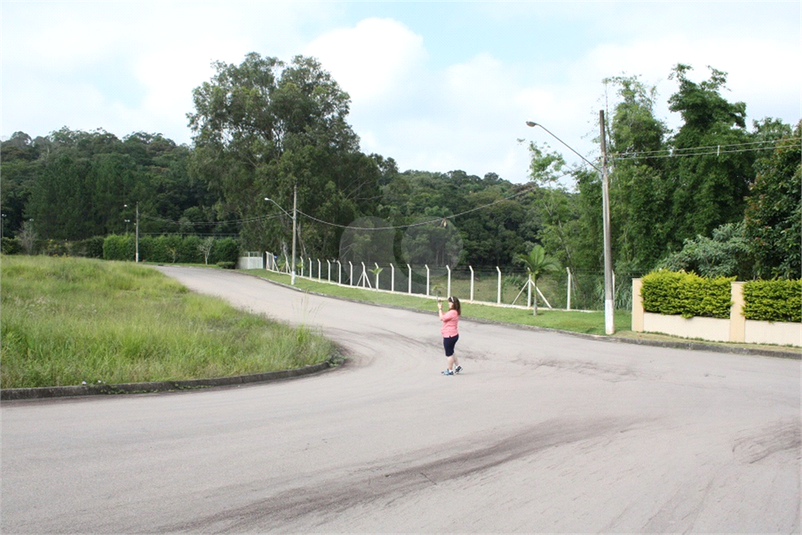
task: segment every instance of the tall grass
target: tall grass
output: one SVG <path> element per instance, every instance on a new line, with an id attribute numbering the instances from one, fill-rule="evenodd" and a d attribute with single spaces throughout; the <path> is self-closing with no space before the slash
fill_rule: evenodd
<path id="1" fill-rule="evenodd" d="M 190 293 L 178 283 L 155 270 L 129 263 L 69 258 L 3 256 L 0 265 L 1 286 L 0 297 L 0 388 L 11 388 L 72 385 L 83 383 L 122 383 L 197 379 L 284 370 L 322 362 L 335 353 L 333 344 L 306 328 L 296 329 L 233 308 L 222 300 Z"/>

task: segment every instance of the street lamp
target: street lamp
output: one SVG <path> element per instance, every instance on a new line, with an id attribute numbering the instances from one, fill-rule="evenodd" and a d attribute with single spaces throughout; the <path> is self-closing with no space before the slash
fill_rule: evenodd
<path id="1" fill-rule="evenodd" d="M 603 235 L 604 257 L 604 283 L 605 305 L 605 333 L 611 335 L 615 333 L 614 318 L 614 301 L 612 287 L 612 260 L 609 203 L 609 186 L 607 170 L 607 161 L 604 119 L 604 112 L 600 110 L 600 122 L 602 165 L 601 169 L 587 159 L 541 124 L 527 120 L 526 125 L 530 127 L 538 126 L 578 156 L 586 163 L 600 173 L 602 179 L 603 197 Z"/>
<path id="2" fill-rule="evenodd" d="M 297 192 L 297 185 L 295 185 L 293 191 L 293 212 L 291 216 L 292 220 L 292 242 L 291 275 L 291 285 L 295 286 L 296 275 L 295 271 L 296 243 L 296 236 Z M 287 215 L 291 215 L 283 209 L 283 207 L 273 200 L 265 196 L 265 200 L 273 203 Z"/>

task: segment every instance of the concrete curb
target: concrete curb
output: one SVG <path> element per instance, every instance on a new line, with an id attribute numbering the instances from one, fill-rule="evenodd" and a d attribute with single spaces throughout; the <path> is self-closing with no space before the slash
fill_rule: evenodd
<path id="1" fill-rule="evenodd" d="M 322 363 L 301 368 L 274 372 L 206 379 L 141 383 L 109 384 L 90 384 L 70 386 L 9 389 L 0 390 L 0 400 L 7 401 L 99 395 L 130 394 L 164 392 L 268 382 L 300 377 L 318 373 L 342 364 L 331 359 Z"/>

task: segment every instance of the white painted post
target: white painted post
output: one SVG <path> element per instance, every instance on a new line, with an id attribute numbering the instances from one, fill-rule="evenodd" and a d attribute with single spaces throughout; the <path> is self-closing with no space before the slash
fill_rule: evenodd
<path id="1" fill-rule="evenodd" d="M 379 288 L 379 267 L 378 263 L 374 262 L 374 263 L 376 267 L 375 288 L 377 291 Z"/>
<path id="2" fill-rule="evenodd" d="M 322 280 L 322 264 L 320 259 L 318 259 L 318 279 L 319 281 Z"/>
<path id="3" fill-rule="evenodd" d="M 469 268 L 471 273 L 470 290 L 470 301 L 474 301 L 474 271 L 471 265 Z"/>
<path id="4" fill-rule="evenodd" d="M 349 263 L 349 267 L 350 265 L 349 271 L 349 275 L 350 285 L 352 286 L 354 285 L 353 272 L 353 264 L 350 260 Z"/>
<path id="5" fill-rule="evenodd" d="M 394 293 L 394 281 L 395 283 L 394 269 L 395 269 L 393 264 L 391 263 L 390 262 L 391 272 L 391 293 Z"/>
<path id="6" fill-rule="evenodd" d="M 499 267 L 497 266 L 496 268 L 498 273 L 497 294 L 497 304 L 501 304 L 501 271 Z"/>
<path id="7" fill-rule="evenodd" d="M 427 275 L 426 276 L 426 296 L 430 296 L 430 270 L 428 266 L 429 265 L 425 265 Z"/>
<path id="8" fill-rule="evenodd" d="M 331 282 L 331 261 L 327 259 L 327 278 L 328 282 Z"/>
<path id="9" fill-rule="evenodd" d="M 341 280 L 342 272 L 342 268 L 341 263 L 338 259 L 336 262 L 338 266 L 338 284 L 342 284 Z"/>
<path id="10" fill-rule="evenodd" d="M 408 271 L 408 293 L 412 295 L 412 270 L 411 266 L 407 263 Z"/>
<path id="11" fill-rule="evenodd" d="M 571 295 L 572 277 L 571 272 L 569 267 L 566 267 L 567 275 L 567 310 L 570 311 L 571 309 Z"/>
<path id="12" fill-rule="evenodd" d="M 447 296 L 451 296 L 451 273 L 450 266 L 446 266 L 448 272 L 447 287 Z"/>

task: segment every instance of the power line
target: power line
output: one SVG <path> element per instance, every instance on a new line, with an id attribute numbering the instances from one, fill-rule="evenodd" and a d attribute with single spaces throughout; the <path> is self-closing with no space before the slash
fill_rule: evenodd
<path id="1" fill-rule="evenodd" d="M 637 151 L 614 154 L 611 159 L 615 161 L 661 158 L 690 157 L 739 153 L 757 151 L 774 150 L 780 143 L 793 142 L 799 142 L 802 138 L 799 137 L 781 138 L 782 139 L 730 144 L 712 145 L 682 148 L 666 149 L 651 151 Z"/>

